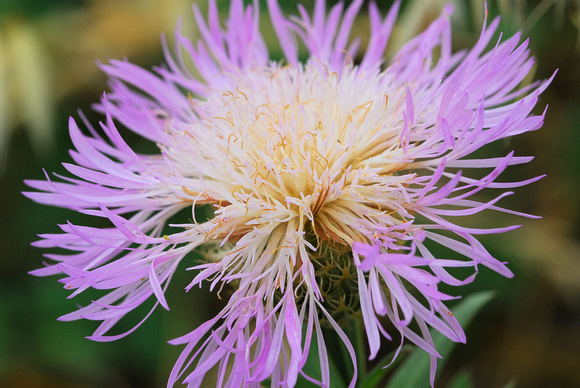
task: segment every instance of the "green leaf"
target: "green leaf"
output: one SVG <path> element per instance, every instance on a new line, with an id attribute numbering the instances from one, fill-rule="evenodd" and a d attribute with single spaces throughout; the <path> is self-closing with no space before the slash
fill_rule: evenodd
<path id="1" fill-rule="evenodd" d="M 465 370 L 458 372 L 453 378 L 448 386 L 448 388 L 472 388 L 475 386 L 474 385 L 473 381 L 469 372 Z"/>
<path id="2" fill-rule="evenodd" d="M 375 388 L 379 386 L 385 375 L 391 371 L 394 366 L 403 361 L 404 357 L 414 348 L 409 345 L 404 345 L 401 350 L 398 356 L 388 368 L 385 368 L 391 361 L 396 351 L 391 352 L 381 359 L 377 364 L 364 378 L 360 380 L 359 388 Z"/>
<path id="3" fill-rule="evenodd" d="M 423 388 L 428 385 L 430 368 L 429 355 L 421 349 L 417 348 L 403 363 L 395 372 L 388 382 L 387 388 Z M 467 326 L 475 315 L 493 296 L 493 292 L 481 292 L 467 297 L 453 309 L 454 314 L 457 319 L 464 329 Z M 436 349 L 443 358 L 438 361 L 438 369 L 441 369 L 456 344 L 438 332 L 432 331 L 432 336 Z"/>
<path id="4" fill-rule="evenodd" d="M 316 340 L 316 335 L 313 336 L 307 360 L 302 370 L 307 375 L 321 382 L 320 360 L 319 362 L 318 344 Z M 346 387 L 343 377 L 338 372 L 332 352 L 328 351 L 330 379 L 332 387 L 342 388 Z M 307 380 L 303 376 L 299 376 L 295 388 L 310 388 L 319 387 L 318 385 L 314 384 Z"/>
<path id="5" fill-rule="evenodd" d="M 517 380 L 514 379 L 510 380 L 506 385 L 505 384 L 503 388 L 516 388 L 516 381 Z"/>

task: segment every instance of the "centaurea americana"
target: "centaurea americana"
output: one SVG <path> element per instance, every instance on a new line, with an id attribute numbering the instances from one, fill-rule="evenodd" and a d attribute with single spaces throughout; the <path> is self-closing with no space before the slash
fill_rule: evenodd
<path id="1" fill-rule="evenodd" d="M 531 157 L 468 158 L 470 154 L 493 141 L 540 128 L 544 118 L 530 113 L 550 80 L 519 87 L 534 63 L 519 35 L 498 42 L 485 52 L 499 23 L 497 19 L 485 26 L 472 50 L 452 53 L 449 6 L 424 32 L 407 43 L 388 64 L 382 58 L 400 5 L 398 1 L 384 18 L 374 3 L 369 5 L 370 39 L 364 53 L 349 33 L 364 1 L 334 5 L 327 15 L 325 0 L 316 0 L 313 16 L 299 5 L 299 16 L 286 18 L 276 0 L 268 0 L 269 13 L 284 56 L 284 62 L 271 61 L 258 26 L 258 0 L 245 7 L 241 0 L 232 0 L 228 21 L 222 26 L 215 1 L 210 0 L 207 21 L 194 6 L 200 39 L 195 45 L 176 31 L 174 55 L 165 41 L 166 65 L 151 72 L 123 60 L 102 66 L 110 78 L 111 92 L 104 96 L 98 108 L 105 116 L 101 133 L 88 126 L 90 135 L 82 133 L 72 118 L 69 126 L 75 164 L 63 164 L 75 178 L 26 182 L 39 192 L 25 193 L 37 202 L 69 208 L 111 221 L 110 229 L 64 224 L 62 234 L 43 235 L 37 246 L 65 248 L 75 253 L 46 255 L 56 263 L 32 272 L 36 275 L 64 274 L 63 283 L 75 295 L 90 287 L 111 291 L 94 302 L 60 318 L 64 320 L 87 319 L 103 321 L 91 339 L 107 341 L 127 336 L 106 334 L 124 316 L 152 296 L 168 310 L 164 293 L 178 264 L 195 248 L 210 246 L 213 252 L 206 262 L 192 268 L 198 272 L 188 288 L 209 283 L 212 291 L 228 284 L 233 288 L 224 308 L 216 316 L 172 343 L 186 345 L 169 378 L 169 387 L 179 380 L 198 387 L 209 369 L 217 367 L 219 387 L 256 386 L 268 378 L 272 386 L 294 386 L 300 374 L 322 386 L 331 386 L 323 326 L 336 331 L 351 357 L 355 370 L 351 385 L 356 383 L 356 353 L 337 320 L 354 312 L 362 315 L 372 360 L 391 329 L 431 354 L 432 385 L 438 354 L 430 337 L 429 326 L 456 342 L 465 342 L 464 332 L 443 301 L 455 298 L 437 290 L 440 281 L 456 287 L 471 282 L 482 265 L 510 278 L 512 274 L 505 264 L 495 259 L 474 236 L 481 234 L 504 233 L 517 226 L 490 229 L 466 228 L 455 223 L 453 218 L 493 210 L 523 215 L 495 205 L 508 191 L 485 203 L 471 197 L 486 188 L 509 189 L 527 184 L 540 178 L 511 183 L 495 181 L 508 166 L 529 162 Z M 158 145 L 159 155 L 145 155 L 134 152 L 117 131 L 116 122 Z M 316 381 L 302 371 L 314 340 L 317 344 L 321 381 Z M 463 259 L 435 257 L 428 246 L 436 243 L 462 255 Z M 192 222 L 168 225 L 169 219 L 184 208 L 192 211 Z M 208 220 L 195 220 L 195 207 L 210 204 L 214 215 Z M 462 280 L 451 275 L 454 267 L 474 267 L 474 274 Z M 349 289 L 345 290 L 333 271 L 337 268 L 346 276 Z M 300 63 L 298 39 L 307 47 L 308 59 Z M 475 179 L 464 173 L 473 169 L 486 171 Z"/>

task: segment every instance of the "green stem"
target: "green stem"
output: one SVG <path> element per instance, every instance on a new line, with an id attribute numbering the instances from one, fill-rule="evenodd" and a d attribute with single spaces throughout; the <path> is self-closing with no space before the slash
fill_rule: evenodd
<path id="1" fill-rule="evenodd" d="M 323 329 L 327 347 L 327 352 L 331 366 L 335 367 L 337 373 L 341 378 L 344 387 L 348 386 L 352 378 L 353 370 L 351 359 L 347 349 L 338 335 L 334 330 Z M 346 335 L 352 338 L 349 334 L 347 329 L 345 329 Z"/>
<path id="2" fill-rule="evenodd" d="M 354 318 L 352 319 L 354 335 L 354 346 L 357 359 L 357 365 L 359 377 L 358 380 L 360 381 L 365 379 L 367 374 L 366 353 L 365 340 L 363 332 L 364 327 L 361 319 Z"/>

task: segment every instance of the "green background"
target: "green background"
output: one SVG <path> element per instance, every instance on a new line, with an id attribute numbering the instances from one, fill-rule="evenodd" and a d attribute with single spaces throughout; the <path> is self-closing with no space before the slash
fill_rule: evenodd
<path id="1" fill-rule="evenodd" d="M 143 1 L 3 0 L 0 4 L 0 42 L 6 42 L 25 30 L 36 44 L 34 52 L 17 56 L 0 52 L 6 72 L 0 80 L 0 90 L 7 94 L 9 123 L 4 126 L 4 147 L 0 177 L 0 387 L 163 387 L 180 349 L 165 342 L 188 332 L 217 311 L 220 302 L 205 289 L 182 292 L 193 274 L 183 271 L 192 261 L 184 262 L 167 293 L 171 312 L 159 308 L 137 332 L 114 343 L 96 343 L 86 339 L 99 324 L 90 321 L 60 322 L 55 319 L 96 296 L 88 291 L 70 301 L 56 277 L 36 278 L 26 273 L 42 265 L 42 250 L 29 246 L 39 233 L 58 232 L 57 223 L 84 221 L 85 216 L 36 204 L 19 194 L 26 189 L 22 179 L 43 179 L 43 171 L 65 173 L 60 162 L 70 162 L 67 120 L 81 109 L 94 124 L 101 118 L 89 110 L 107 88 L 106 79 L 99 73 L 96 62 L 125 57 L 147 68 L 162 62 L 158 32 L 164 30 L 170 34 L 178 14 L 182 14 L 185 31 L 193 30 L 193 16 L 186 1 Z M 486 225 L 525 224 L 521 229 L 501 236 L 483 237 L 482 241 L 498 259 L 508 261 L 516 278 L 507 279 L 484 269 L 472 285 L 447 291 L 455 295 L 495 289 L 495 298 L 481 310 L 467 330 L 468 344 L 457 346 L 441 371 L 438 386 L 447 386 L 457 373 L 477 387 L 502 386 L 512 379 L 518 387 L 580 387 L 580 203 L 578 193 L 580 189 L 580 54 L 578 1 L 507 1 L 489 1 L 490 17 L 502 14 L 501 30 L 509 36 L 521 29 L 531 40 L 530 47 L 537 64 L 534 79 L 546 79 L 557 67 L 560 72 L 540 100 L 535 113 L 540 114 L 546 104 L 550 104 L 543 129 L 486 148 L 483 152 L 501 155 L 515 149 L 517 155 L 536 155 L 534 162 L 513 168 L 501 179 L 525 179 L 545 173 L 547 177 L 527 187 L 516 189 L 516 194 L 502 201 L 504 207 L 541 215 L 543 219 L 529 221 L 506 215 L 490 214 L 473 222 Z M 453 19 L 455 48 L 469 47 L 477 40 L 483 5 L 477 1 L 457 1 Z M 49 87 L 36 89 L 35 83 L 14 86 L 13 77 L 22 67 L 23 60 L 44 79 Z M 37 113 L 26 109 L 36 96 L 50 114 L 38 114 L 50 131 L 49 141 L 38 142 L 42 136 L 31 120 Z M 431 11 L 419 14 L 418 29 L 437 16 L 444 2 L 423 2 Z M 130 133 L 123 133 L 130 144 L 141 150 L 151 146 Z M 127 329 L 149 310 L 138 309 L 122 327 Z M 401 19 L 412 14 L 414 2 L 404 1 Z M 410 27 L 400 21 L 395 32 L 402 37 Z M 361 16 L 355 28 L 365 35 L 366 18 Z M 283 5 L 292 13 L 293 2 L 284 0 Z M 277 46 L 272 47 L 273 56 L 280 56 Z M 381 2 L 384 12 L 389 7 Z"/>

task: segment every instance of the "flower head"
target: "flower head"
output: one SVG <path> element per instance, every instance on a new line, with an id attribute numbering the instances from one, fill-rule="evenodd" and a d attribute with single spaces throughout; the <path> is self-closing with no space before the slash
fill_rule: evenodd
<path id="1" fill-rule="evenodd" d="M 539 179 L 510 183 L 495 180 L 510 165 L 528 162 L 531 157 L 469 158 L 473 152 L 493 141 L 540 128 L 544 117 L 530 114 L 549 80 L 518 88 L 532 66 L 526 41 L 519 44 L 519 35 L 498 42 L 485 52 L 498 25 L 498 19 L 484 27 L 477 43 L 468 52 L 451 52 L 450 6 L 420 35 L 408 42 L 388 64 L 382 57 L 399 8 L 398 1 L 384 18 L 372 2 L 369 7 L 371 35 L 365 53 L 358 52 L 358 40 L 351 40 L 350 29 L 363 2 L 356 0 L 344 10 L 341 2 L 326 13 L 324 0 L 317 0 L 313 16 L 299 5 L 300 17 L 286 18 L 275 0 L 268 0 L 269 12 L 286 61 L 271 62 L 258 26 L 259 2 L 244 7 L 242 0 L 231 1 L 230 16 L 223 27 L 213 0 L 206 20 L 195 6 L 194 10 L 201 38 L 195 45 L 176 31 L 174 56 L 165 44 L 167 65 L 151 73 L 125 61 L 113 61 L 102 68 L 110 76 L 112 92 L 105 95 L 98 107 L 106 116 L 101 133 L 86 123 L 91 134 L 86 135 L 70 120 L 74 164 L 63 164 L 75 178 L 27 182 L 38 191 L 26 194 L 38 202 L 69 208 L 111 221 L 109 229 L 69 224 L 62 225 L 63 234 L 43 235 L 37 246 L 66 248 L 74 253 L 47 255 L 55 263 L 33 272 L 37 275 L 64 274 L 63 283 L 75 295 L 90 287 L 111 291 L 100 299 L 61 318 L 103 320 L 91 339 L 103 342 L 121 337 L 106 334 L 122 317 L 151 297 L 168 310 L 164 292 L 179 262 L 196 247 L 209 253 L 188 288 L 208 283 L 213 291 L 228 285 L 234 290 L 222 311 L 190 333 L 170 342 L 186 345 L 169 378 L 169 386 L 180 380 L 198 387 L 207 371 L 217 366 L 220 387 L 258 386 L 267 377 L 273 386 L 294 386 L 301 371 L 316 340 L 323 387 L 331 386 L 324 331 L 334 329 L 351 356 L 356 371 L 356 353 L 341 324 L 355 314 L 362 316 L 372 359 L 393 330 L 431 354 L 433 382 L 437 353 L 427 328 L 432 327 L 454 341 L 466 341 L 461 327 L 443 302 L 454 298 L 437 290 L 440 283 L 458 286 L 473 281 L 479 267 L 485 266 L 507 277 L 513 276 L 505 264 L 495 259 L 475 237 L 479 234 L 508 232 L 516 226 L 484 230 L 460 226 L 455 219 L 488 210 L 512 212 L 495 205 L 508 191 L 485 203 L 471 198 L 485 188 L 510 189 Z M 148 156 L 134 152 L 121 137 L 116 122 L 157 144 L 160 153 Z M 436 243 L 462 255 L 463 260 L 434 256 L 429 247 Z M 192 222 L 171 225 L 169 219 L 183 209 L 192 209 Z M 206 204 L 213 210 L 209 220 L 196 220 L 194 208 Z M 458 280 L 452 273 L 455 267 L 474 267 L 474 274 Z M 298 39 L 306 46 L 309 56 L 305 63 L 298 60 Z M 381 317 L 388 317 L 393 326 L 384 327 Z"/>

